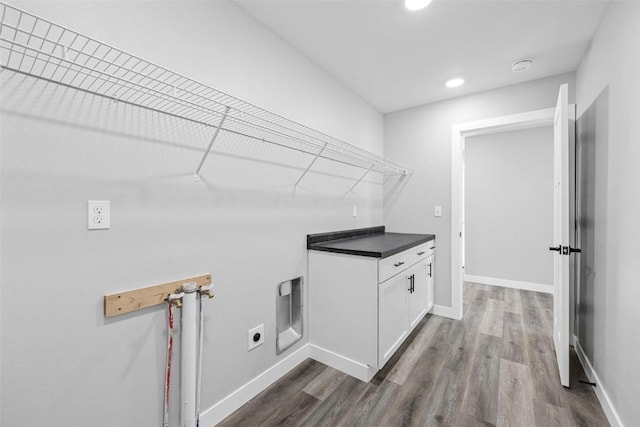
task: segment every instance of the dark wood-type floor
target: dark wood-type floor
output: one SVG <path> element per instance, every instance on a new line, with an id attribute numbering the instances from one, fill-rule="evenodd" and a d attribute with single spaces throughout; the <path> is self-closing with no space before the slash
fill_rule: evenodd
<path id="1" fill-rule="evenodd" d="M 608 426 L 605 415 L 591 387 L 577 381 L 586 379 L 577 359 L 573 353 L 571 388 L 567 389 L 560 385 L 552 342 L 552 295 L 466 283 L 464 297 L 465 315 L 462 321 L 428 315 L 421 323 L 389 362 L 370 383 L 365 383 L 312 360 L 305 361 L 222 422 L 222 426 L 490 426 Z"/>

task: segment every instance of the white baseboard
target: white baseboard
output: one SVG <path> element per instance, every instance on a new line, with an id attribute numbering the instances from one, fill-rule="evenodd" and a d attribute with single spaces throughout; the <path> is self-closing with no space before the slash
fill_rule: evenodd
<path id="1" fill-rule="evenodd" d="M 464 277 L 464 281 L 509 288 L 525 290 L 553 294 L 553 285 L 520 281 L 513 280 L 471 275 L 465 274 Z"/>
<path id="2" fill-rule="evenodd" d="M 451 307 L 434 304 L 430 312 L 431 314 L 449 318 L 456 320 L 460 320 L 461 318 L 459 313 Z"/>
<path id="3" fill-rule="evenodd" d="M 325 349 L 312 344 L 308 344 L 309 350 L 309 357 L 317 361 L 354 377 L 362 381 L 367 382 L 371 380 L 377 371 L 375 367 L 368 366 Z"/>
<path id="4" fill-rule="evenodd" d="M 213 427 L 272 384 L 305 360 L 309 358 L 309 345 L 307 344 L 300 348 L 236 390 L 208 409 L 203 412 L 200 416 L 200 425 L 204 427 Z"/>
<path id="5" fill-rule="evenodd" d="M 611 426 L 614 427 L 623 427 L 622 422 L 607 392 L 594 369 L 580 344 L 578 337 L 574 336 L 575 349 L 579 360 L 586 374 L 590 381 L 596 383 L 594 390 L 599 401 Z"/>

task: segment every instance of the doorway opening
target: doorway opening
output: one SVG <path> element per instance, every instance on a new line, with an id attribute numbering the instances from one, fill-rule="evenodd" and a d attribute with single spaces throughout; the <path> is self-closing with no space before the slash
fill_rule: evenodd
<path id="1" fill-rule="evenodd" d="M 472 122 L 455 125 L 452 129 L 452 185 L 451 234 L 452 250 L 451 254 L 452 264 L 451 270 L 452 284 L 452 317 L 459 319 L 463 318 L 463 285 L 465 277 L 464 265 L 469 260 L 465 260 L 465 240 L 466 236 L 464 208 L 465 150 L 466 140 L 472 137 L 534 128 L 553 125 L 555 109 L 546 109 Z"/>
<path id="2" fill-rule="evenodd" d="M 570 122 L 575 123 L 575 105 L 569 106 L 568 99 L 568 85 L 564 84 L 560 86 L 557 103 L 555 108 L 524 113 L 454 126 L 452 133 L 452 309 L 461 319 L 463 314 L 464 250 L 466 237 L 464 207 L 465 145 L 469 137 L 531 128 L 553 124 L 553 243 L 548 250 L 554 251 L 553 288 L 553 322 L 552 335 L 554 346 L 549 352 L 555 356 L 558 366 L 560 383 L 566 387 L 570 387 L 570 351 L 572 323 L 570 313 L 574 306 L 575 297 L 573 293 L 575 275 L 571 273 L 572 253 L 579 253 L 580 249 L 572 247 L 575 236 L 572 236 L 572 216 L 576 211 L 570 207 L 576 196 L 571 192 L 575 190 L 575 171 L 571 161 L 572 157 L 572 136 Z M 499 301 L 489 299 L 494 304 L 496 313 L 494 325 L 495 335 L 502 336 L 502 317 L 504 306 L 500 307 Z M 499 229 L 517 230 L 518 226 L 498 225 Z M 514 249 L 508 247 L 503 250 Z"/>

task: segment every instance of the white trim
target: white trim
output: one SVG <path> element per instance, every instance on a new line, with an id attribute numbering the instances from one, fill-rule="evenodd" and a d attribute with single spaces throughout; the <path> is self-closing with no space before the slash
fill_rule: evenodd
<path id="1" fill-rule="evenodd" d="M 574 336 L 575 348 L 578 358 L 589 380 L 596 383 L 594 390 L 599 401 L 611 426 L 612 427 L 624 427 L 622 422 L 602 382 L 593 367 L 580 344 L 577 336 Z"/>
<path id="2" fill-rule="evenodd" d="M 461 235 L 463 218 L 462 205 L 463 192 L 461 175 L 464 145 L 464 139 L 469 136 L 482 134 L 495 133 L 530 128 L 552 124 L 555 108 L 540 110 L 453 125 L 452 130 L 451 190 L 451 249 L 452 317 L 461 319 L 463 315 L 463 286 L 462 255 Z"/>
<path id="3" fill-rule="evenodd" d="M 592 366 L 587 357 L 583 349 L 580 344 L 578 337 L 575 335 L 573 335 L 574 347 L 578 358 L 589 381 L 596 382 L 595 377 Z"/>
<path id="4" fill-rule="evenodd" d="M 461 317 L 456 317 L 455 309 L 454 311 L 452 307 L 451 307 L 434 304 L 431 310 L 430 311 L 431 314 L 444 317 L 450 318 L 456 320 L 461 320 Z"/>
<path id="5" fill-rule="evenodd" d="M 366 365 L 343 356 L 318 346 L 312 344 L 308 344 L 309 350 L 309 357 L 317 361 L 333 368 L 339 370 L 364 382 L 369 382 L 377 372 L 377 368 Z"/>
<path id="6" fill-rule="evenodd" d="M 463 216 L 462 205 L 462 194 L 463 190 L 462 183 L 462 155 L 463 146 L 462 129 L 455 125 L 452 128 L 452 150 L 451 185 L 452 191 L 451 204 L 451 304 L 452 316 L 456 318 L 462 318 L 463 314 L 463 310 L 462 267 L 462 251 L 461 236 Z"/>
<path id="7" fill-rule="evenodd" d="M 548 108 L 539 110 L 487 119 L 464 123 L 453 125 L 466 137 L 514 131 L 550 125 L 553 123 L 553 117 L 555 113 L 555 108 Z"/>
<path id="8" fill-rule="evenodd" d="M 478 276 L 465 274 L 463 277 L 465 282 L 471 282 L 508 288 L 518 289 L 553 294 L 554 288 L 552 284 L 545 284 L 513 280 Z"/>
<path id="9" fill-rule="evenodd" d="M 297 350 L 239 388 L 203 412 L 200 417 L 200 425 L 213 427 L 257 395 L 294 368 L 304 361 L 309 358 L 309 345 L 307 344 Z"/>

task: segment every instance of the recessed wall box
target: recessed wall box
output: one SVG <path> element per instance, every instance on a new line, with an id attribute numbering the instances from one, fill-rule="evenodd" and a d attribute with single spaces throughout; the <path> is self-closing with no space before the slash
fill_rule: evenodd
<path id="1" fill-rule="evenodd" d="M 301 339 L 303 335 L 302 298 L 302 290 L 303 278 L 299 277 L 294 279 L 283 282 L 277 285 L 276 310 L 276 352 L 278 355 Z"/>

